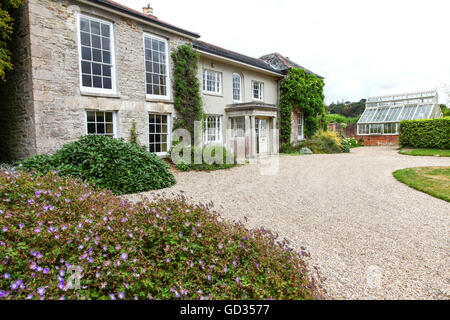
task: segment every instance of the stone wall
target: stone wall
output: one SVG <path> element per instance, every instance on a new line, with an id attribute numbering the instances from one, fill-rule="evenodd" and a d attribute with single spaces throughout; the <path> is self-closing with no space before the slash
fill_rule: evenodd
<path id="1" fill-rule="evenodd" d="M 145 71 L 143 40 L 143 32 L 149 33 L 169 39 L 170 55 L 179 45 L 190 42 L 189 40 L 101 9 L 82 4 L 78 1 L 60 0 L 29 0 L 30 20 L 30 35 L 33 77 L 33 87 L 36 133 L 36 153 L 51 153 L 67 143 L 75 140 L 86 133 L 85 110 L 117 111 L 118 135 L 128 140 L 133 120 L 135 120 L 139 143 L 148 147 L 148 112 L 175 113 L 172 96 L 169 101 L 146 100 Z M 117 87 L 118 94 L 112 97 L 84 94 L 80 90 L 77 17 L 78 12 L 112 22 L 114 27 Z"/>
<path id="2" fill-rule="evenodd" d="M 0 82 L 0 161 L 5 161 L 25 158 L 36 153 L 35 137 L 34 112 L 32 98 L 31 63 L 29 45 L 30 41 L 29 32 L 28 7 L 26 3 L 16 12 L 15 19 L 15 27 L 12 46 L 12 62 L 15 69 L 7 75 L 7 83 Z"/>

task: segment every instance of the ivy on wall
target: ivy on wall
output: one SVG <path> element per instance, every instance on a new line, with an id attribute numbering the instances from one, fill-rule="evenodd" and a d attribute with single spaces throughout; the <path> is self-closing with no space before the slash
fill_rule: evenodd
<path id="1" fill-rule="evenodd" d="M 322 124 L 325 115 L 324 98 L 323 90 L 324 86 L 324 80 L 314 75 L 307 73 L 301 69 L 291 68 L 289 74 L 285 79 L 281 81 L 280 88 L 280 111 L 281 115 L 280 124 L 280 137 L 281 143 L 290 143 L 291 139 L 292 123 L 292 111 L 301 111 L 304 113 L 305 133 L 305 137 L 311 137 L 319 128 Z"/>
<path id="2" fill-rule="evenodd" d="M 202 99 L 200 93 L 200 84 L 198 78 L 198 72 L 199 54 L 193 49 L 191 45 L 182 45 L 171 55 L 174 63 L 174 106 L 179 118 L 174 125 L 174 129 L 184 128 L 191 133 L 191 143 L 193 143 L 194 135 L 194 122 L 203 120 L 204 114 L 202 104 Z"/>

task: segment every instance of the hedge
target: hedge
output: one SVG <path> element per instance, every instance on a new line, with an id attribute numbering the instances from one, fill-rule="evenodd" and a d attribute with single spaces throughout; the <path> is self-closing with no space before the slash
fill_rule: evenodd
<path id="1" fill-rule="evenodd" d="M 450 116 L 445 118 L 418 120 L 402 121 L 400 124 L 400 134 L 399 139 L 400 145 L 404 146 L 420 148 L 450 149 Z"/>

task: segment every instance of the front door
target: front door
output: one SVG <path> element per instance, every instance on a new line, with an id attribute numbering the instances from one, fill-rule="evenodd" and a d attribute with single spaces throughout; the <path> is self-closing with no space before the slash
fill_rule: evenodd
<path id="1" fill-rule="evenodd" d="M 257 153 L 260 155 L 267 155 L 268 153 L 268 134 L 267 125 L 268 123 L 266 119 L 256 118 L 256 124 L 255 129 L 256 127 L 257 148 Z"/>

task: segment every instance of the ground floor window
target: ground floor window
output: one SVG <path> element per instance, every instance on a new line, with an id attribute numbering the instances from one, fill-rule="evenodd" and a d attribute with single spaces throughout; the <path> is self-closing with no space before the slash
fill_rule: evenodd
<path id="1" fill-rule="evenodd" d="M 116 120 L 116 116 L 115 112 L 91 111 L 86 111 L 86 119 L 87 125 L 86 127 L 88 135 L 104 135 L 112 137 L 116 137 L 116 126 L 115 124 Z"/>
<path id="2" fill-rule="evenodd" d="M 382 130 L 383 126 L 382 124 L 371 124 L 370 127 L 370 134 L 382 134 Z"/>
<path id="3" fill-rule="evenodd" d="M 168 154 L 170 147 L 170 115 L 156 114 L 149 114 L 149 151 L 153 153 L 160 154 Z"/>
<path id="4" fill-rule="evenodd" d="M 303 140 L 304 138 L 304 116 L 303 112 L 299 112 L 298 115 L 298 140 Z"/>
<path id="5" fill-rule="evenodd" d="M 240 137 L 244 137 L 245 135 L 245 118 L 243 117 L 239 117 L 237 118 L 232 118 L 231 120 L 232 132 L 232 136 L 235 138 Z"/>
<path id="6" fill-rule="evenodd" d="M 358 134 L 361 135 L 365 135 L 369 134 L 370 130 L 370 125 L 368 124 L 361 124 L 363 125 L 358 125 Z"/>
<path id="7" fill-rule="evenodd" d="M 397 134 L 398 132 L 398 124 L 396 123 L 387 123 L 385 124 L 384 125 L 384 134 Z"/>
<path id="8" fill-rule="evenodd" d="M 221 142 L 222 140 L 222 117 L 220 116 L 208 116 L 205 120 L 205 124 L 204 139 L 205 143 L 214 143 Z"/>

